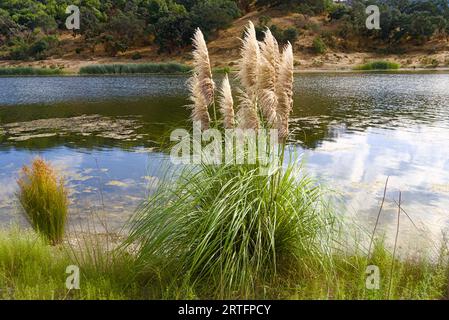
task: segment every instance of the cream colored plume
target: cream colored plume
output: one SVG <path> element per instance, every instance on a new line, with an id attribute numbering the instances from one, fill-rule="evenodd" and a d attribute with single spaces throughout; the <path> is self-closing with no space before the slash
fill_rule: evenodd
<path id="1" fill-rule="evenodd" d="M 260 127 L 258 114 L 254 100 L 250 98 L 246 92 L 240 90 L 239 99 L 239 110 L 237 115 L 238 117 L 238 127 L 242 129 L 252 129 L 256 130 Z"/>
<path id="2" fill-rule="evenodd" d="M 277 111 L 277 127 L 279 131 L 279 136 L 281 140 L 285 140 L 288 135 L 289 129 L 289 118 L 293 105 L 293 53 L 291 44 L 289 43 L 283 49 L 276 86 L 276 94 L 278 102 Z"/>
<path id="3" fill-rule="evenodd" d="M 212 76 L 210 63 L 208 51 L 206 43 L 203 35 L 200 29 L 198 27 L 194 34 L 193 41 L 193 45 L 194 49 L 193 54 L 193 72 L 197 75 L 198 79 L 198 83 L 199 87 L 207 105 L 209 105 L 213 102 L 214 98 L 214 94 L 215 86 Z"/>
<path id="4" fill-rule="evenodd" d="M 242 86 L 248 95 L 251 96 L 255 94 L 257 89 L 257 83 L 258 67 L 260 51 L 258 41 L 257 41 L 255 29 L 253 24 L 250 20 L 248 27 L 246 28 L 244 37 L 242 41 L 241 53 L 241 57 L 238 63 L 238 77 Z"/>
<path id="5" fill-rule="evenodd" d="M 208 105 L 206 100 L 202 92 L 201 84 L 199 80 L 199 77 L 195 72 L 188 82 L 188 86 L 190 93 L 189 99 L 192 101 L 192 105 L 189 106 L 192 110 L 192 114 L 191 116 L 193 122 L 200 122 L 202 130 L 207 130 L 210 125 L 210 117 L 208 111 Z"/>
<path id="6" fill-rule="evenodd" d="M 275 91 L 279 67 L 279 59 L 280 57 L 278 44 L 268 27 L 265 33 L 264 41 L 260 43 L 260 60 L 258 66 L 258 103 L 263 115 L 269 126 L 273 126 L 276 122 L 277 97 Z"/>
<path id="7" fill-rule="evenodd" d="M 220 110 L 223 116 L 223 124 L 226 129 L 230 129 L 234 127 L 234 109 L 233 107 L 234 103 L 232 95 L 231 87 L 229 81 L 228 74 L 226 74 L 223 79 L 222 86 L 220 92 L 219 104 Z"/>

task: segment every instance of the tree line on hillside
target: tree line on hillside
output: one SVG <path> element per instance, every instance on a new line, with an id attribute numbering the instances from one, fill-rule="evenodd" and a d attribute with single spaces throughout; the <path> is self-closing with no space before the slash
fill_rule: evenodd
<path id="1" fill-rule="evenodd" d="M 340 34 L 354 34 L 360 36 L 365 36 L 386 42 L 391 44 L 409 40 L 417 40 L 423 42 L 428 40 L 437 33 L 445 35 L 449 34 L 449 0 L 348 0 L 338 3 L 331 0 L 255 0 L 259 6 L 264 6 L 283 7 L 289 10 L 304 13 L 309 15 L 320 14 L 326 14 L 331 21 L 341 21 Z M 367 17 L 366 8 L 370 5 L 377 5 L 380 10 L 380 30 L 371 30 L 367 29 L 365 24 Z"/>
<path id="2" fill-rule="evenodd" d="M 0 5 L 0 47 L 7 48 L 11 59 L 43 58 L 51 48 L 57 45 L 57 30 L 65 30 L 65 21 L 68 15 L 64 12 L 68 5 L 76 5 L 80 8 L 81 28 L 76 33 L 81 34 L 84 38 L 85 47 L 94 50 L 96 45 L 100 44 L 104 45 L 105 51 L 112 56 L 120 52 L 124 52 L 131 46 L 157 44 L 162 52 L 171 52 L 176 49 L 188 45 L 195 28 L 199 27 L 206 31 L 206 36 L 210 36 L 218 30 L 227 26 L 242 14 L 237 1 L 229 0 L 54 0 L 1 0 Z"/>
<path id="3" fill-rule="evenodd" d="M 256 8 L 273 7 L 310 16 L 317 15 L 326 15 L 329 23 L 336 23 L 338 27 L 337 31 L 340 36 L 356 35 L 390 44 L 397 44 L 411 39 L 421 42 L 427 41 L 436 34 L 447 35 L 449 31 L 449 2 L 445 0 L 349 0 L 344 3 L 335 3 L 331 0 L 1 0 L 0 5 L 0 58 L 21 60 L 32 59 L 42 59 L 56 52 L 59 44 L 59 31 L 65 30 L 66 6 L 73 4 L 79 6 L 81 13 L 81 29 L 73 33 L 83 37 L 83 46 L 74 50 L 78 53 L 88 50 L 94 53 L 97 46 L 102 45 L 107 55 L 113 56 L 134 46 L 157 45 L 160 52 L 172 52 L 189 45 L 194 30 L 198 27 L 204 30 L 206 38 L 214 37 L 217 31 L 227 27 L 236 19 L 245 13 Z M 301 32 L 300 27 L 295 26 L 283 29 L 268 23 L 269 17 L 259 19 L 258 34 L 262 34 L 263 28 L 268 26 L 279 42 L 294 42 Z M 368 30 L 365 26 L 366 15 L 365 8 L 372 3 L 379 6 L 381 14 L 380 20 L 381 30 Z M 317 53 L 323 52 L 326 40 L 326 36 L 313 42 Z M 331 39 L 328 43 L 336 42 Z"/>

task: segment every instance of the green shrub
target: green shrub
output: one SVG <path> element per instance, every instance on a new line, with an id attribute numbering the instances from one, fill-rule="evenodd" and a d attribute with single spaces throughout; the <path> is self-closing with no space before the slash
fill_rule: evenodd
<path id="1" fill-rule="evenodd" d="M 133 54 L 131 58 L 133 59 L 131 60 L 138 60 L 142 58 L 142 55 L 138 52 L 137 52 Z"/>
<path id="2" fill-rule="evenodd" d="M 290 27 L 286 29 L 279 28 L 277 25 L 270 25 L 270 30 L 278 42 L 282 44 L 287 44 L 285 43 L 290 42 L 292 45 L 297 39 L 299 34 L 297 29 L 293 27 Z"/>
<path id="3" fill-rule="evenodd" d="M 48 239 L 51 244 L 57 244 L 61 242 L 63 238 L 67 218 L 68 208 L 68 201 L 67 192 L 62 178 L 58 178 L 53 169 L 42 159 L 36 158 L 33 162 L 31 167 L 23 166 L 20 177 L 17 182 L 19 186 L 18 198 L 23 209 L 23 213 L 33 228 Z"/>
<path id="4" fill-rule="evenodd" d="M 19 42 L 21 43 L 18 43 L 12 47 L 9 54 L 9 58 L 13 60 L 25 60 L 29 59 L 29 45 L 23 42 Z"/>
<path id="5" fill-rule="evenodd" d="M 258 20 L 259 25 L 262 26 L 268 26 L 268 25 L 271 21 L 271 17 L 266 15 L 261 15 Z"/>
<path id="6" fill-rule="evenodd" d="M 299 34 L 297 29 L 293 27 L 289 27 L 283 31 L 283 38 L 284 42 L 289 42 L 293 44 L 297 39 Z"/>
<path id="7" fill-rule="evenodd" d="M 49 49 L 50 46 L 48 42 L 44 39 L 39 39 L 39 40 L 33 43 L 30 48 L 29 53 L 34 57 L 43 57 L 44 52 Z"/>
<path id="8" fill-rule="evenodd" d="M 317 54 L 322 54 L 326 52 L 327 51 L 327 47 L 323 40 L 319 37 L 315 37 L 313 41 L 313 51 Z"/>

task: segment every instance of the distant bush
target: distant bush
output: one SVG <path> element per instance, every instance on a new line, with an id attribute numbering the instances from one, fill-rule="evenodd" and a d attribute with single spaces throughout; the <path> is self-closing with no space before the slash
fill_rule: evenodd
<path id="1" fill-rule="evenodd" d="M 183 64 L 175 63 L 145 63 L 141 64 L 116 64 L 92 65 L 80 68 L 79 74 L 152 74 L 156 73 L 165 74 L 174 74 L 187 73 L 192 69 L 188 66 Z"/>
<path id="2" fill-rule="evenodd" d="M 337 20 L 341 19 L 346 16 L 350 16 L 351 14 L 351 8 L 346 5 L 342 4 L 337 4 L 330 8 L 329 13 L 329 18 L 332 20 Z"/>
<path id="3" fill-rule="evenodd" d="M 322 54 L 326 52 L 327 51 L 327 47 L 323 40 L 319 37 L 316 37 L 313 41 L 313 48 L 314 52 L 318 54 Z"/>
<path id="4" fill-rule="evenodd" d="M 271 17 L 266 15 L 261 15 L 258 20 L 260 26 L 267 26 L 271 21 Z"/>
<path id="5" fill-rule="evenodd" d="M 10 51 L 9 56 L 8 58 L 12 60 L 25 60 L 29 59 L 29 45 L 25 43 L 19 43 L 12 47 Z"/>
<path id="6" fill-rule="evenodd" d="M 357 66 L 353 69 L 358 70 L 383 70 L 398 69 L 401 67 L 398 63 L 386 61 L 374 61 L 368 63 Z"/>
<path id="7" fill-rule="evenodd" d="M 292 44 L 294 44 L 298 37 L 299 33 L 297 29 L 293 27 L 291 27 L 284 29 L 281 28 L 276 25 L 270 25 L 270 30 L 278 42 L 282 44 L 287 44 L 285 43 L 290 42 Z"/>
<path id="8" fill-rule="evenodd" d="M 298 30 L 297 29 L 293 27 L 289 27 L 283 31 L 283 42 L 289 42 L 293 44 L 297 39 L 299 34 Z"/>
<path id="9" fill-rule="evenodd" d="M 23 39 L 19 38 L 15 39 L 12 46 L 10 50 L 9 58 L 13 60 L 26 60 L 35 59 L 40 60 L 48 57 L 49 51 L 57 46 L 58 42 L 57 38 L 54 36 L 42 36 L 35 39 L 36 40 L 27 41 Z"/>
<path id="10" fill-rule="evenodd" d="M 431 67 L 437 68 L 435 67 L 438 67 L 439 63 L 440 62 L 436 59 L 432 59 L 431 64 L 430 63 Z"/>
<path id="11" fill-rule="evenodd" d="M 130 57 L 134 60 L 138 60 L 142 58 L 142 55 L 138 52 L 136 53 L 135 53 Z"/>
<path id="12" fill-rule="evenodd" d="M 39 40 L 33 43 L 30 47 L 29 53 L 34 57 L 38 57 L 39 58 L 43 57 L 45 51 L 49 49 L 50 45 L 46 39 L 39 39 Z"/>
<path id="13" fill-rule="evenodd" d="M 55 245 L 62 241 L 64 234 L 68 211 L 68 198 L 63 179 L 58 177 L 54 171 L 44 160 L 37 158 L 32 163 L 31 167 L 23 166 L 18 182 L 19 188 L 18 198 L 22 206 L 25 216 L 33 228 L 48 239 L 51 244 Z"/>
<path id="14" fill-rule="evenodd" d="M 6 67 L 4 68 L 0 68 L 0 76 L 26 75 L 58 75 L 63 73 L 62 69 L 57 68 L 51 69 L 44 68 L 22 67 Z"/>
<path id="15" fill-rule="evenodd" d="M 428 57 L 423 57 L 421 60 L 421 64 L 423 67 L 434 68 L 438 67 L 439 63 L 439 61 L 437 59 Z"/>

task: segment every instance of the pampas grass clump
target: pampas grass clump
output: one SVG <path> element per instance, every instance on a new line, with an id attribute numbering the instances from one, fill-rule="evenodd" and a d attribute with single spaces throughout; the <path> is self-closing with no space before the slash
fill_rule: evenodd
<path id="1" fill-rule="evenodd" d="M 64 179 L 58 178 L 54 170 L 42 159 L 36 158 L 30 167 L 26 166 L 23 167 L 17 182 L 19 187 L 18 198 L 23 209 L 24 215 L 34 229 L 48 239 L 49 242 L 54 245 L 60 243 L 63 239 L 68 210 L 68 202 L 67 191 L 64 185 Z"/>
<path id="2" fill-rule="evenodd" d="M 287 284 L 292 279 L 313 269 L 326 268 L 324 255 L 329 255 L 327 238 L 334 221 L 323 201 L 320 188 L 302 173 L 301 167 L 295 162 L 290 162 L 286 168 L 277 168 L 272 175 L 261 174 L 259 164 L 238 164 L 224 162 L 218 165 L 203 164 L 185 168 L 174 177 L 159 182 L 154 193 L 142 206 L 130 222 L 130 234 L 126 244 L 137 247 L 137 258 L 143 272 L 157 273 L 160 280 L 172 284 L 177 297 L 194 297 L 203 293 L 205 297 L 236 298 L 265 297 L 269 288 Z M 210 127 L 229 129 L 235 128 L 256 129 L 260 128 L 279 129 L 281 148 L 279 163 L 283 163 L 285 141 L 288 134 L 288 119 L 292 107 L 293 69 L 292 48 L 289 44 L 280 52 L 276 41 L 267 29 L 265 42 L 260 43 L 256 40 L 254 27 L 251 22 L 246 30 L 242 45 L 237 79 L 239 83 L 237 113 L 234 113 L 234 101 L 228 75 L 224 76 L 219 92 L 218 105 L 223 118 L 221 122 L 216 121 L 214 95 L 210 91 L 213 86 L 207 49 L 201 33 L 198 29 L 194 37 L 194 71 L 189 83 L 192 102 L 192 120 L 201 122 L 203 129 Z M 209 106 L 214 109 L 214 121 L 209 122 Z"/>

